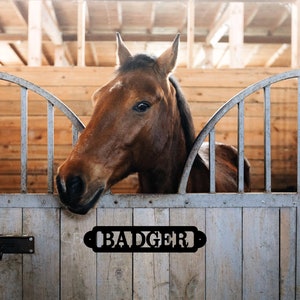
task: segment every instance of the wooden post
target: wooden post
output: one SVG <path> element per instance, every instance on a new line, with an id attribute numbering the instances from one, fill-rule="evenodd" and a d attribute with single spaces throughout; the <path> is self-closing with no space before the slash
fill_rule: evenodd
<path id="1" fill-rule="evenodd" d="M 77 18 L 78 16 L 77 25 L 77 66 L 85 66 L 85 26 L 86 6 L 86 1 L 84 0 L 79 0 L 78 3 L 78 13 Z"/>
<path id="2" fill-rule="evenodd" d="M 187 21 L 188 19 L 187 26 L 187 68 L 191 68 L 193 67 L 194 53 L 193 55 L 194 47 L 194 41 L 195 21 L 195 1 L 193 0 L 189 0 L 188 5 L 188 16 Z"/>
<path id="3" fill-rule="evenodd" d="M 244 3 L 230 3 L 230 15 L 229 38 L 230 61 L 230 68 L 243 68 L 244 66 L 243 59 L 242 55 L 243 55 L 243 45 L 244 23 Z"/>
<path id="4" fill-rule="evenodd" d="M 60 67 L 64 66 L 68 66 L 69 65 L 64 53 L 64 45 L 57 45 L 56 47 L 55 45 L 54 55 L 55 59 L 54 60 L 54 65 L 56 66 L 60 66 Z"/>
<path id="5" fill-rule="evenodd" d="M 42 20 L 41 15 L 43 2 L 41 1 L 30 0 L 28 4 L 29 5 L 28 10 L 28 66 L 41 66 L 42 60 Z"/>
<path id="6" fill-rule="evenodd" d="M 296 0 L 295 2 L 291 4 L 292 6 L 292 12 L 291 37 L 291 67 L 294 68 L 299 68 L 300 66 L 300 0 Z"/>

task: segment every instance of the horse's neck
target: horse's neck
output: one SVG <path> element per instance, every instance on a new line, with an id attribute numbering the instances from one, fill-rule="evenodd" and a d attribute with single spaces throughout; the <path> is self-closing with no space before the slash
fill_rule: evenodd
<path id="1" fill-rule="evenodd" d="M 152 169 L 145 172 L 139 173 L 140 192 L 145 193 L 177 193 L 179 183 L 185 162 L 187 155 L 184 134 L 181 127 L 175 127 L 176 134 L 175 132 L 172 136 L 172 139 L 168 145 L 164 150 L 164 152 L 155 163 Z"/>
<path id="2" fill-rule="evenodd" d="M 188 154 L 187 151 L 187 145 L 185 133 L 182 124 L 182 118 L 178 109 L 175 109 L 178 115 L 173 117 L 172 122 L 174 122 L 173 126 L 173 134 L 171 134 L 172 139 L 156 164 L 151 170 L 139 173 L 139 181 L 140 185 L 139 190 L 142 193 L 177 193 L 185 162 Z M 203 161 L 199 158 L 195 162 L 191 172 L 189 181 L 188 183 L 187 192 L 206 192 L 207 181 L 209 172 Z M 185 109 L 185 113 L 189 113 L 189 109 Z M 181 93 L 180 90 L 176 90 L 177 93 Z M 184 96 L 180 95 L 178 96 L 182 97 Z"/>
<path id="3" fill-rule="evenodd" d="M 139 192 L 144 193 L 177 193 L 185 161 L 181 162 L 177 162 L 178 169 L 172 168 L 167 171 L 166 172 L 166 168 L 160 168 L 154 169 L 148 172 L 139 173 Z M 209 182 L 209 170 L 201 160 L 197 159 L 194 164 L 191 171 L 187 187 L 187 192 L 208 192 Z"/>

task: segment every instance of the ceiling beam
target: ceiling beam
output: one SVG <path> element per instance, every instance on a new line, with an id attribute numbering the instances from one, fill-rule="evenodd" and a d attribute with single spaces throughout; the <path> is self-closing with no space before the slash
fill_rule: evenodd
<path id="1" fill-rule="evenodd" d="M 64 43 L 62 36 L 62 33 L 58 25 L 58 23 L 55 11 L 52 0 L 48 0 L 43 4 L 42 13 L 42 26 L 44 31 L 55 46 L 54 55 L 54 65 L 57 66 L 68 66 L 69 64 L 65 54 L 65 50 Z"/>
<path id="2" fill-rule="evenodd" d="M 228 32 L 230 19 L 230 9 L 229 4 L 221 16 L 215 21 L 208 34 L 205 41 L 207 45 L 210 45 L 214 47 L 227 32 Z"/>
<path id="3" fill-rule="evenodd" d="M 123 23 L 123 10 L 122 5 L 120 1 L 118 1 L 117 4 L 117 11 L 118 23 L 118 27 L 120 31 Z"/>
<path id="4" fill-rule="evenodd" d="M 245 15 L 244 18 L 244 26 L 245 28 L 249 26 L 252 22 L 256 16 L 260 8 L 260 4 L 259 3 L 255 3 L 252 7 L 251 5 L 251 9 L 248 9 L 247 14 L 247 18 Z"/>
<path id="5" fill-rule="evenodd" d="M 127 34 L 126 32 L 122 32 L 122 36 L 126 41 L 135 42 L 161 42 L 172 41 L 176 35 L 172 34 L 157 34 L 153 35 L 148 33 L 144 34 L 137 33 L 133 33 Z M 291 43 L 291 36 L 250 36 L 244 35 L 244 43 L 251 44 L 274 44 Z M 87 42 L 97 42 L 102 41 L 111 42 L 115 41 L 115 32 L 110 33 L 87 33 L 85 38 Z M 0 31 L 0 41 L 5 42 L 26 42 L 28 37 L 26 34 L 21 34 L 1 33 Z M 77 42 L 77 34 L 69 33 L 64 33 L 63 38 L 64 42 Z M 206 35 L 196 34 L 194 36 L 195 42 L 199 42 L 204 43 L 206 40 Z M 187 42 L 187 35 L 183 33 L 179 39 L 183 42 Z M 223 36 L 219 42 L 226 43 L 228 42 L 228 36 Z M 48 36 L 42 34 L 42 41 L 49 41 Z"/>
<path id="6" fill-rule="evenodd" d="M 273 34 L 276 30 L 277 29 L 283 24 L 290 15 L 290 11 L 287 8 L 287 6 L 284 6 L 281 11 L 281 13 L 279 17 L 270 29 L 269 32 L 269 34 Z"/>
<path id="7" fill-rule="evenodd" d="M 41 66 L 42 60 L 42 8 L 43 2 L 41 1 L 29 0 L 28 3 L 28 66 Z"/>
<path id="8" fill-rule="evenodd" d="M 85 43 L 86 19 L 85 21 L 86 15 L 86 7 L 87 5 L 86 0 L 79 0 L 77 3 L 78 7 L 77 14 L 77 66 L 81 66 L 81 67 L 85 66 Z"/>
<path id="9" fill-rule="evenodd" d="M 269 58 L 265 64 L 265 67 L 271 67 L 280 56 L 288 49 L 289 45 L 287 44 L 282 44 L 274 54 Z"/>
<path id="10" fill-rule="evenodd" d="M 244 3 L 230 3 L 229 6 L 230 12 L 229 35 L 229 40 L 230 62 L 230 68 L 240 68 L 244 67 L 243 58 L 244 31 Z"/>
<path id="11" fill-rule="evenodd" d="M 94 64 L 95 66 L 99 66 L 99 61 L 96 48 L 93 42 L 89 43 L 91 51 L 93 58 Z"/>
<path id="12" fill-rule="evenodd" d="M 43 4 L 41 8 L 42 10 L 42 27 L 45 33 L 47 34 L 54 45 L 62 45 L 63 43 L 62 34 L 59 28 L 58 27 L 56 18 L 54 19 L 55 14 L 53 6 L 52 1 L 47 1 L 47 5 L 43 2 L 42 1 Z"/>
<path id="13" fill-rule="evenodd" d="M 292 25 L 291 32 L 292 30 L 291 45 L 291 64 L 293 68 L 299 68 L 300 66 L 300 0 L 296 0 L 295 2 L 291 4 L 292 14 L 292 22 L 291 27 Z"/>
<path id="14" fill-rule="evenodd" d="M 193 54 L 194 49 L 194 45 L 195 27 L 195 0 L 189 0 L 187 10 L 188 10 L 187 17 L 188 22 L 187 23 L 187 68 L 192 68 L 194 59 L 194 52 Z"/>
<path id="15" fill-rule="evenodd" d="M 27 61 L 26 60 L 22 55 L 15 45 L 14 42 L 7 42 L 7 44 L 10 48 L 15 54 L 24 65 L 27 65 Z M 1 23 L 0 24 L 0 33 L 5 33 L 4 29 Z M 1 63 L 3 65 L 4 65 L 2 61 Z"/>
<path id="16" fill-rule="evenodd" d="M 151 4 L 151 9 L 150 18 L 149 22 L 148 29 L 147 29 L 149 33 L 152 33 L 153 28 L 155 23 L 156 7 L 156 3 L 154 2 L 152 3 Z"/>
<path id="17" fill-rule="evenodd" d="M 24 2 L 16 0 L 9 0 L 9 1 L 14 9 L 17 17 L 18 17 L 19 20 L 23 20 L 25 26 L 26 25 L 28 24 L 28 10 L 27 12 L 24 6 Z"/>

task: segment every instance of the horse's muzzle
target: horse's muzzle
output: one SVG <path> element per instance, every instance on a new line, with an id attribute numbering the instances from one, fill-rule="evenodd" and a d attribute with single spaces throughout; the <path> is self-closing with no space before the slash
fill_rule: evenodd
<path id="1" fill-rule="evenodd" d="M 83 196 L 85 192 L 85 184 L 80 176 L 72 176 L 68 177 L 66 181 L 62 180 L 59 175 L 56 178 L 56 182 L 57 188 L 61 202 L 72 212 L 78 214 L 86 214 L 96 203 L 99 197 L 102 193 L 104 189 L 100 188 L 89 201 L 84 204 L 81 203 Z"/>
<path id="2" fill-rule="evenodd" d="M 83 181 L 80 176 L 72 176 L 70 177 L 65 181 L 62 180 L 59 175 L 56 178 L 57 189 L 61 200 L 63 204 L 67 206 L 76 204 L 81 198 L 83 194 L 85 189 L 85 185 Z"/>

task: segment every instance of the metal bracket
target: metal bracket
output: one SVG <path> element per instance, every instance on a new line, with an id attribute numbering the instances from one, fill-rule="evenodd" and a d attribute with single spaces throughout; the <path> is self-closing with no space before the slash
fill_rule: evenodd
<path id="1" fill-rule="evenodd" d="M 0 235 L 0 260 L 2 260 L 2 257 L 4 253 L 9 254 L 33 254 L 34 252 L 34 237 L 32 236 L 14 236 L 10 235 L 4 236 L 5 235 Z"/>

